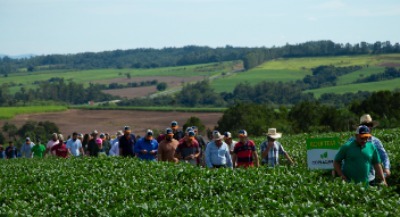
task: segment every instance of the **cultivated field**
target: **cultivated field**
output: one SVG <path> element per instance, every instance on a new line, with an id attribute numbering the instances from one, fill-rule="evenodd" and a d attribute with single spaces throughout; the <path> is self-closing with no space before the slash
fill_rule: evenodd
<path id="1" fill-rule="evenodd" d="M 303 58 L 298 58 L 280 59 L 269 61 L 255 68 L 245 72 L 236 74 L 213 81 L 212 85 L 217 92 L 231 92 L 238 83 L 244 82 L 248 82 L 251 84 L 256 84 L 262 81 L 283 82 L 293 81 L 303 79 L 305 75 L 312 75 L 311 69 L 323 65 L 333 65 L 339 67 L 358 65 L 363 66 L 363 69 L 354 72 L 339 78 L 338 85 L 348 84 L 360 78 L 368 76 L 372 74 L 383 72 L 386 66 L 399 67 L 400 65 L 400 54 L 387 54 L 383 55 L 374 55 L 352 56 Z M 324 93 L 337 93 L 354 92 L 359 90 L 392 90 L 396 88 L 396 86 L 391 84 L 388 86 L 383 80 L 383 84 L 379 82 L 372 85 L 366 85 L 354 84 L 342 87 L 318 89 L 310 92 L 315 92 L 318 96 Z M 369 86 L 373 86 L 376 88 L 369 89 Z M 388 82 L 392 84 L 397 82 Z M 333 92 L 337 90 L 340 92 Z"/>
<path id="2" fill-rule="evenodd" d="M 226 169 L 205 169 L 181 163 L 177 164 L 141 161 L 136 159 L 114 157 L 59 159 L 52 158 L 38 159 L 17 159 L 0 162 L 1 189 L 0 200 L 0 213 L 5 216 L 397 216 L 400 211 L 399 182 L 400 150 L 396 147 L 400 132 L 399 128 L 391 130 L 378 130 L 373 133 L 382 140 L 390 157 L 392 168 L 392 175 L 388 179 L 389 187 L 367 187 L 363 184 L 343 183 L 340 178 L 332 178 L 330 170 L 308 170 L 306 162 L 306 137 L 338 137 L 344 142 L 352 133 L 334 133 L 314 135 L 291 135 L 283 134 L 281 141 L 285 149 L 293 158 L 296 164 L 290 167 L 285 164 L 285 159 L 280 159 L 281 166 L 274 168 Z M 264 138 L 255 138 L 257 147 Z"/>

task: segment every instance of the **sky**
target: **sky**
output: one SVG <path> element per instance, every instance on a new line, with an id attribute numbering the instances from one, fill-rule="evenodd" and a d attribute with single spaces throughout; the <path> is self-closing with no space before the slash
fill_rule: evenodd
<path id="1" fill-rule="evenodd" d="M 382 41 L 400 42 L 400 0 L 385 0 L 381 1 L 371 0 L 0 0 L 0 54 L 12 55 L 31 54 L 39 55 L 50 54 L 68 54 L 105 51 L 121 49 L 179 47 L 190 45 L 221 47 L 228 45 L 236 47 L 265 47 L 280 46 L 318 40 L 331 40 L 337 43 L 347 43 L 354 44 L 363 41 L 370 43 Z"/>

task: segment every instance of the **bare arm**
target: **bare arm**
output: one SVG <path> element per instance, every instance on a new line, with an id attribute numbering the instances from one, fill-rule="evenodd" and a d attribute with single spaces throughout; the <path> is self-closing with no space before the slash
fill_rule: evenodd
<path id="1" fill-rule="evenodd" d="M 383 171 L 381 164 L 377 163 L 378 164 L 374 164 L 374 168 L 376 172 L 376 173 L 380 180 L 382 180 L 382 184 L 386 186 L 387 186 L 387 184 L 384 176 Z"/>
<path id="2" fill-rule="evenodd" d="M 232 160 L 233 168 L 237 167 L 236 166 L 237 156 L 235 153 L 232 155 Z"/>
<path id="3" fill-rule="evenodd" d="M 260 167 L 258 166 L 260 165 L 258 155 L 256 151 L 252 151 L 254 152 L 252 154 L 254 159 L 255 165 L 256 167 Z"/>
<path id="4" fill-rule="evenodd" d="M 285 158 L 289 161 L 292 166 L 294 163 L 290 156 L 285 152 Z"/>
<path id="5" fill-rule="evenodd" d="M 334 164 L 334 168 L 336 172 L 342 179 L 343 180 L 347 181 L 347 177 L 345 176 L 344 175 L 341 169 L 341 162 L 335 161 L 334 160 L 333 166 Z"/>

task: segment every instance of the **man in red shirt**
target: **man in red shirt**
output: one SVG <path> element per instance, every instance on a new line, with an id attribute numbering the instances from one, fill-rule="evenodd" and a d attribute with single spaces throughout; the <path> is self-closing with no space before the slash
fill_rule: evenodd
<path id="1" fill-rule="evenodd" d="M 197 166 L 198 164 L 197 158 L 199 157 L 201 151 L 198 143 L 194 138 L 195 134 L 194 131 L 188 131 L 187 135 L 181 140 L 175 152 L 176 158 L 177 158 L 182 162 L 186 162 Z"/>
<path id="2" fill-rule="evenodd" d="M 254 141 L 248 139 L 248 136 L 246 131 L 244 130 L 240 130 L 238 134 L 239 138 L 239 142 L 235 144 L 233 157 L 232 159 L 234 167 L 241 167 L 245 168 L 250 167 L 254 167 L 254 165 L 259 168 L 259 162 Z"/>
<path id="3" fill-rule="evenodd" d="M 64 140 L 62 135 L 60 133 L 58 136 L 59 143 L 55 145 L 51 148 L 51 153 L 57 157 L 68 158 L 69 153 L 67 148 L 66 145 L 63 140 Z"/>

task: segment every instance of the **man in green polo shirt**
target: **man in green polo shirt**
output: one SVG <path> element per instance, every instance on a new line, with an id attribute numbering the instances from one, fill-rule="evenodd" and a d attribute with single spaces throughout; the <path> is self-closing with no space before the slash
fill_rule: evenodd
<path id="1" fill-rule="evenodd" d="M 371 166 L 373 166 L 379 179 L 382 181 L 382 184 L 387 185 L 384 176 L 381 164 L 381 160 L 378 152 L 374 145 L 367 139 L 371 137 L 369 127 L 362 125 L 357 128 L 355 137 L 356 139 L 345 144 L 340 148 L 335 158 L 334 163 L 334 167 L 336 172 L 343 180 L 347 181 L 351 181 L 357 183 L 368 183 L 368 176 Z M 341 166 L 341 162 L 344 160 L 345 163 L 343 169 Z"/>
<path id="2" fill-rule="evenodd" d="M 33 153 L 33 157 L 36 158 L 43 158 L 43 156 L 46 150 L 46 147 L 42 144 L 41 143 L 39 140 L 38 143 L 34 145 L 31 149 L 31 150 Z"/>

